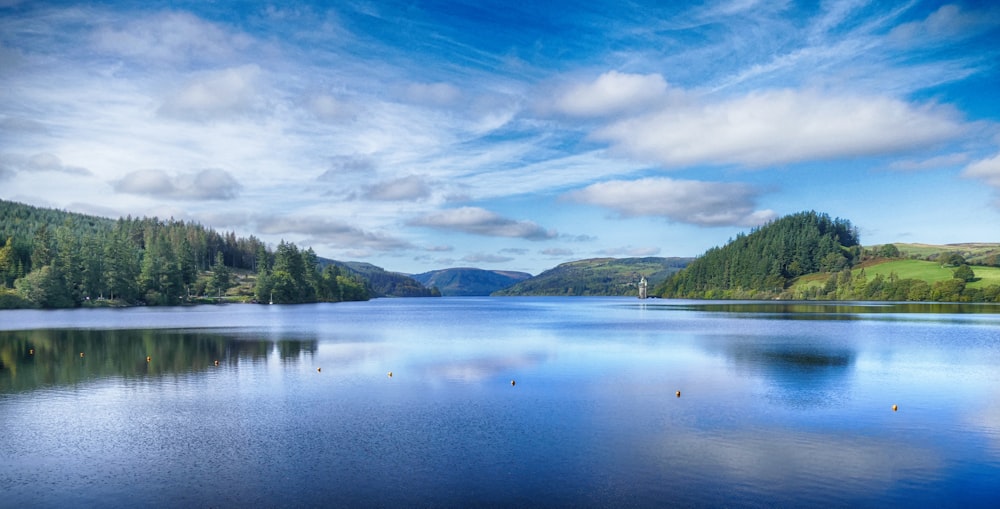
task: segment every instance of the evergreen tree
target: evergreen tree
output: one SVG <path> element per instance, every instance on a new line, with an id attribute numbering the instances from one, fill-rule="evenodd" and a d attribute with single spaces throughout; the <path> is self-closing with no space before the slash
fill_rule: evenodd
<path id="1" fill-rule="evenodd" d="M 339 284 L 337 279 L 340 275 L 340 270 L 336 265 L 330 264 L 325 267 L 322 274 L 322 282 L 318 297 L 323 301 L 332 302 L 342 301 L 343 298 Z"/>
<path id="2" fill-rule="evenodd" d="M 44 266 L 52 264 L 53 255 L 53 240 L 47 224 L 42 224 L 40 228 L 36 231 L 33 239 L 32 248 L 31 265 L 30 270 L 39 269 Z"/>
<path id="3" fill-rule="evenodd" d="M 122 223 L 120 223 L 115 232 L 110 235 L 109 240 L 106 244 L 104 256 L 105 280 L 104 284 L 107 291 L 107 298 L 121 300 L 125 302 L 133 302 L 137 299 L 139 291 L 138 279 L 140 274 L 139 255 L 138 248 L 132 242 Z"/>
<path id="4" fill-rule="evenodd" d="M 53 261 L 53 274 L 55 278 L 59 279 L 69 301 L 78 306 L 83 300 L 83 265 L 81 247 L 79 240 L 71 231 L 67 223 L 57 229 L 55 239 L 56 255 Z"/>
<path id="5" fill-rule="evenodd" d="M 13 237 L 8 237 L 2 247 L 0 247 L 0 288 L 4 287 L 8 288 L 12 287 L 17 277 L 17 264 L 18 260 L 16 259 L 13 247 Z"/>
<path id="6" fill-rule="evenodd" d="M 219 251 L 216 256 L 216 261 L 212 268 L 212 276 L 210 286 L 210 290 L 213 295 L 221 296 L 233 286 L 232 281 L 232 274 L 230 269 L 224 264 L 224 255 Z"/>
<path id="7" fill-rule="evenodd" d="M 95 299 L 101 295 L 104 289 L 103 285 L 104 271 L 104 258 L 101 242 L 106 239 L 106 236 L 99 237 L 96 235 L 91 235 L 83 239 L 81 250 L 81 272 L 82 292 L 85 299 Z"/>
<path id="8" fill-rule="evenodd" d="M 252 270 L 259 274 L 270 272 L 271 266 L 270 255 L 266 247 L 262 242 L 257 247 L 255 253 L 253 266 Z"/>
<path id="9" fill-rule="evenodd" d="M 186 235 L 179 240 L 178 252 L 177 258 L 182 282 L 186 289 L 196 282 L 198 274 L 197 262 L 193 248 Z"/>
<path id="10" fill-rule="evenodd" d="M 311 302 L 315 301 L 315 287 L 311 284 L 303 254 L 299 250 L 295 244 L 281 241 L 275 253 L 273 270 L 270 276 L 270 284 L 274 297 L 274 302 L 291 303 Z"/>
<path id="11" fill-rule="evenodd" d="M 139 284 L 147 303 L 163 305 L 174 305 L 178 304 L 183 293 L 183 278 L 180 264 L 177 259 L 172 247 L 161 230 L 154 228 L 147 231 L 145 238 L 145 250 L 143 254 L 139 279 Z"/>
<path id="12" fill-rule="evenodd" d="M 304 298 L 309 301 L 316 300 L 321 291 L 321 275 L 319 271 L 318 257 L 311 247 L 301 251 L 304 279 L 305 284 L 301 290 L 305 293 Z"/>

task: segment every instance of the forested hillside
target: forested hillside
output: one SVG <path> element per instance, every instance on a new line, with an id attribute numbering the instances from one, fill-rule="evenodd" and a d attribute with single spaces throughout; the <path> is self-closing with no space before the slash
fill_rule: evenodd
<path id="1" fill-rule="evenodd" d="M 331 260 L 321 259 L 319 264 L 324 267 L 330 263 L 341 268 L 343 272 L 356 275 L 365 280 L 374 296 L 379 297 L 385 296 L 402 297 L 429 297 L 440 296 L 440 293 L 423 285 L 418 281 L 411 277 L 400 273 L 388 271 L 380 267 L 365 262 L 343 262 Z"/>
<path id="2" fill-rule="evenodd" d="M 442 295 L 449 296 L 487 296 L 496 291 L 506 288 L 531 277 L 529 273 L 509 271 L 487 270 L 472 268 L 450 268 L 413 275 L 412 277 L 425 286 L 437 288 Z"/>
<path id="3" fill-rule="evenodd" d="M 804 212 L 781 218 L 739 236 L 724 246 L 711 249 L 656 289 L 654 293 L 664 297 L 691 298 L 770 298 L 779 296 L 792 280 L 801 275 L 819 272 L 836 272 L 853 265 L 861 250 L 857 231 L 849 221 L 814 212 Z"/>
<path id="4" fill-rule="evenodd" d="M 663 280 L 689 263 L 690 258 L 671 258 L 649 257 L 646 258 L 604 258 L 581 260 L 561 264 L 536 276 L 494 293 L 499 296 L 531 295 L 540 296 L 570 295 L 575 296 L 607 296 L 638 295 L 637 283 L 645 276 L 650 285 L 654 285 Z"/>
<path id="5" fill-rule="evenodd" d="M 804 212 L 779 219 L 738 237 L 722 247 L 712 249 L 655 289 L 654 293 L 663 297 L 721 299 L 864 300 L 897 301 L 1000 302 L 1000 271 L 988 265 L 1000 265 L 997 244 L 961 244 L 942 246 L 915 244 L 903 245 L 902 249 L 892 244 L 861 248 L 856 230 L 848 221 L 813 212 Z M 973 259 L 980 265 L 970 264 Z"/>
<path id="6" fill-rule="evenodd" d="M 315 253 L 283 242 L 273 253 L 260 239 L 219 233 L 195 223 L 153 218 L 124 218 L 113 220 L 26 205 L 0 200 L 0 307 L 29 307 L 56 308 L 89 305 L 172 305 L 193 301 L 202 296 L 222 296 L 237 283 L 236 276 L 256 284 L 257 299 L 278 302 L 306 302 L 368 299 L 368 290 L 361 279 L 341 274 L 337 268 L 321 271 Z"/>

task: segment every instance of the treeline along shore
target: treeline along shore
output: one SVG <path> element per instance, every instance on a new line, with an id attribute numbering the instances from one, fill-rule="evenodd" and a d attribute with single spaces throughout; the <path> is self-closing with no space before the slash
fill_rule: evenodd
<path id="1" fill-rule="evenodd" d="M 312 248 L 301 250 L 294 243 L 282 242 L 273 250 L 256 237 L 237 237 L 233 232 L 222 234 L 196 223 L 152 218 L 121 218 L 117 220 L 36 207 L 0 200 L 0 308 L 65 308 L 87 306 L 172 305 L 229 300 L 286 303 L 354 301 L 370 299 L 371 290 L 362 278 L 347 273 L 334 263 L 322 264 Z"/>
<path id="2" fill-rule="evenodd" d="M 121 218 L 117 220 L 36 207 L 0 200 L 0 308 L 52 308 L 234 302 L 300 303 L 354 301 L 383 296 L 417 297 L 442 295 L 436 286 L 443 284 L 448 295 L 635 295 L 638 281 L 647 277 L 654 297 L 696 299 L 809 300 L 860 300 L 930 302 L 1000 302 L 1000 244 L 967 244 L 940 246 L 913 244 L 862 246 L 857 228 L 847 220 L 812 211 L 788 215 L 751 230 L 695 258 L 591 259 L 565 263 L 538 275 L 474 269 L 453 269 L 409 276 L 361 262 L 339 262 L 318 257 L 313 250 L 282 241 L 273 249 L 257 238 L 220 233 L 196 223 L 152 218 Z"/>

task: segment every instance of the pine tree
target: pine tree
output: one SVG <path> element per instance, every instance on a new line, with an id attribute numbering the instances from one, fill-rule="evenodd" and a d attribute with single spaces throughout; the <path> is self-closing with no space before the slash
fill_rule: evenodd
<path id="1" fill-rule="evenodd" d="M 218 252 L 216 256 L 216 260 L 211 269 L 212 275 L 210 286 L 210 290 L 212 294 L 221 297 L 228 289 L 232 287 L 232 275 L 231 271 L 225 264 L 222 252 Z"/>

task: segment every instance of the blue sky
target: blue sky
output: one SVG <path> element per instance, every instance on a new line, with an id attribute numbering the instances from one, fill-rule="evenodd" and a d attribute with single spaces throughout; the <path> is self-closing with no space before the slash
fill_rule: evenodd
<path id="1" fill-rule="evenodd" d="M 602 256 L 693 256 L 783 214 L 814 210 L 853 221 L 866 245 L 893 242 L 1000 242 L 1000 7 L 990 2 L 794 2 L 739 0 L 719 2 L 275 2 L 41 2 L 0 0 L 0 198 L 91 214 L 172 217 L 271 241 L 289 240 L 329 258 L 370 262 L 391 270 L 414 273 L 460 265 L 538 273 L 565 261 Z"/>

